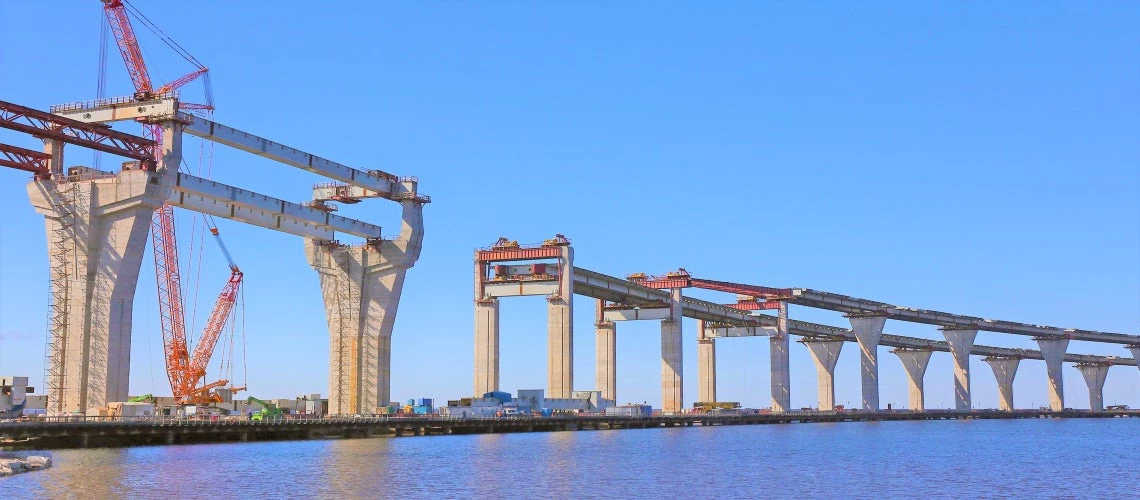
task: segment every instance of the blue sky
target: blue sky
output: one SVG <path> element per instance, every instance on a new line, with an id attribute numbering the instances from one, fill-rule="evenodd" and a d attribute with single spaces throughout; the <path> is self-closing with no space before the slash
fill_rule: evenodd
<path id="1" fill-rule="evenodd" d="M 944 3 L 720 3 L 713 5 L 576 3 L 563 5 L 359 2 L 324 8 L 310 2 L 206 2 L 193 6 L 135 0 L 141 10 L 211 69 L 219 121 L 353 166 L 418 176 L 434 202 L 425 209 L 427 231 L 422 259 L 409 274 L 393 340 L 392 398 L 455 398 L 472 392 L 471 252 L 503 235 L 532 243 L 562 232 L 574 240 L 578 265 L 609 274 L 662 273 L 682 265 L 700 277 L 784 287 L 808 287 L 912 306 L 1032 323 L 1140 334 L 1140 70 L 1137 66 L 1140 7 L 1128 2 L 1026 4 Z M 255 396 L 282 397 L 327 390 L 328 337 L 316 275 L 306 264 L 299 238 L 221 220 L 223 236 L 245 273 L 248 382 Z M 0 98 L 35 107 L 95 97 L 101 4 L 91 1 L 5 2 L 0 17 L 36 21 L 9 23 L 0 34 Z M 2 170 L 0 182 L 0 372 L 42 378 L 48 283 L 43 219 L 28 206 L 23 172 Z M 540 298 L 505 300 L 502 307 L 502 385 L 504 390 L 545 387 L 545 308 Z M 618 400 L 660 403 L 659 327 L 651 322 L 618 326 Z M 167 393 L 150 255 L 138 280 L 132 352 L 131 393 Z M 218 146 L 213 153 L 212 178 L 285 199 L 304 201 L 316 176 Z M 754 338 L 719 341 L 719 399 L 768 406 L 768 341 Z M 575 319 L 575 386 L 593 389 L 593 303 L 579 297 Z M 1015 405 L 1034 408 L 1047 402 L 1043 362 L 1025 361 L 1015 383 Z M 192 68 L 138 26 L 154 80 L 169 81 Z M 953 406 L 951 357 L 935 353 L 926 376 L 928 407 Z M 792 404 L 815 406 L 815 372 L 804 346 L 792 345 Z M 1134 367 L 1115 367 L 1109 371 L 1105 401 L 1140 406 L 1140 375 Z M 900 362 L 884 348 L 880 350 L 881 403 L 906 404 L 906 382 Z M 837 365 L 837 403 L 859 402 L 858 350 L 849 344 Z M 219 251 L 206 243 L 199 302 L 210 303 L 228 275 Z M 990 368 L 977 357 L 972 360 L 974 404 L 995 408 L 998 396 Z M 377 201 L 344 208 L 341 213 L 397 228 L 398 207 Z M 695 323 L 685 322 L 685 403 L 696 398 Z M 108 52 L 108 95 L 127 95 L 132 87 L 114 48 Z M 1088 407 L 1085 385 L 1076 369 L 1064 368 L 1068 407 Z M 980 332 L 978 344 L 1035 348 L 1029 338 Z M 886 332 L 940 339 L 936 328 L 890 321 Z M 844 326 L 839 314 L 793 307 L 791 317 Z M 1072 342 L 1069 352 L 1128 355 L 1120 346 Z M 35 139 L 0 131 L 0 141 L 35 149 Z M 187 139 L 186 162 L 196 171 L 201 144 Z M 72 148 L 68 164 L 89 164 L 91 153 Z M 190 228 L 194 219 L 183 212 L 179 227 Z M 715 301 L 732 297 L 693 293 Z"/>

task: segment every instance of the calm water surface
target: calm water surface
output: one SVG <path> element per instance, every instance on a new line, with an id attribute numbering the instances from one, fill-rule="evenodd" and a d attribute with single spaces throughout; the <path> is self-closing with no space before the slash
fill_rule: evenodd
<path id="1" fill-rule="evenodd" d="M 567 497 L 792 497 L 1079 497 L 1102 496 L 1137 498 L 1140 478 L 1140 419 L 957 421 L 810 424 L 422 437 L 173 446 L 55 451 L 53 469 L 0 479 L 0 498 L 114 497 L 175 498 L 200 495 L 340 498 L 516 496 Z"/>

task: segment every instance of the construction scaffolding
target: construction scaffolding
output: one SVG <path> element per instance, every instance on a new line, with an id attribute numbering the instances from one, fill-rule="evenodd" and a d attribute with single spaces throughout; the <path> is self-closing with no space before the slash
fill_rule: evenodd
<path id="1" fill-rule="evenodd" d="M 68 390 L 67 377 L 68 336 L 73 281 L 79 276 L 80 270 L 71 267 L 80 260 L 73 258 L 79 254 L 76 226 L 78 220 L 86 216 L 89 209 L 89 200 L 80 183 L 57 180 L 54 185 L 57 218 L 52 223 L 51 239 L 49 243 L 52 247 L 49 279 L 50 299 L 45 367 L 45 378 L 48 394 L 57 396 L 46 403 L 51 412 L 65 412 L 63 395 Z"/>

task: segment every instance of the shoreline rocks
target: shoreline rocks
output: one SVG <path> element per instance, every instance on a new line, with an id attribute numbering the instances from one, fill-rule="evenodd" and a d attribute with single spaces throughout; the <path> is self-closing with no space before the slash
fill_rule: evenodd
<path id="1" fill-rule="evenodd" d="M 0 458 L 0 477 L 9 476 L 21 473 L 50 468 L 52 464 L 52 460 L 50 457 L 34 455 L 23 458 Z"/>

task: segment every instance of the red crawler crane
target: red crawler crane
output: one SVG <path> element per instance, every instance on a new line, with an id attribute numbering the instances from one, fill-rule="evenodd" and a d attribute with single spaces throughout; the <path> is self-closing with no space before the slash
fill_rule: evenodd
<path id="1" fill-rule="evenodd" d="M 220 397 L 210 389 L 226 385 L 229 381 L 221 380 L 199 386 L 205 375 L 206 368 L 219 336 L 230 317 L 243 277 L 222 245 L 231 269 L 231 276 L 218 299 L 191 358 L 185 330 L 185 321 L 173 209 L 168 203 L 154 212 L 152 223 L 152 237 L 161 324 L 168 376 L 174 396 L 179 402 L 187 404 L 220 401 Z M 155 90 L 127 12 L 127 4 L 122 0 L 100 0 L 112 32 L 135 89 L 135 100 L 144 100 L 171 92 L 201 77 L 207 78 L 208 69 L 175 44 L 171 46 L 197 67 L 194 71 L 172 81 Z M 160 146 L 155 148 L 157 162 L 161 162 L 162 128 L 156 124 L 143 124 L 150 136 Z M 213 110 L 207 90 L 207 104 L 180 104 L 180 109 Z M 211 232 L 221 244 L 216 227 L 210 227 Z"/>

